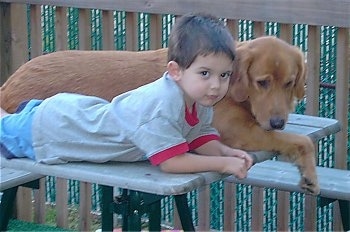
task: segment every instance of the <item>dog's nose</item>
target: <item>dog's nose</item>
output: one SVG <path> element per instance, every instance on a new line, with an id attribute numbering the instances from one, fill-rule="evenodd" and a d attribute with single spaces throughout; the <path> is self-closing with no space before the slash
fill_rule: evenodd
<path id="1" fill-rule="evenodd" d="M 285 120 L 283 118 L 276 116 L 274 118 L 273 116 L 270 120 L 270 126 L 274 129 L 283 129 L 285 124 Z"/>

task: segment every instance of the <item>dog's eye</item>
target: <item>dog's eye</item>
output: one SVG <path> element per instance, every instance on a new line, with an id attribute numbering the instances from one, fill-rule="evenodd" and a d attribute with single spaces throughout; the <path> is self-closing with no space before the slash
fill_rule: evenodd
<path id="1" fill-rule="evenodd" d="M 293 81 L 290 81 L 285 84 L 285 88 L 288 88 L 292 86 L 293 85 Z"/>
<path id="2" fill-rule="evenodd" d="M 266 89 L 266 87 L 267 89 L 269 85 L 269 81 L 267 80 L 261 80 L 257 81 L 257 84 L 261 87 Z"/>

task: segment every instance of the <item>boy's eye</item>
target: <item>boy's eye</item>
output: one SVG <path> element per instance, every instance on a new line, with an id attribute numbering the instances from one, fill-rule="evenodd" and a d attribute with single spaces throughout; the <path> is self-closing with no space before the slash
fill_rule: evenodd
<path id="1" fill-rule="evenodd" d="M 208 78 L 209 76 L 210 75 L 208 71 L 202 71 L 201 74 L 203 77 Z"/>
<path id="2" fill-rule="evenodd" d="M 221 78 L 225 79 L 229 79 L 230 78 L 232 73 L 230 72 L 225 72 L 227 73 L 222 73 L 221 76 Z"/>

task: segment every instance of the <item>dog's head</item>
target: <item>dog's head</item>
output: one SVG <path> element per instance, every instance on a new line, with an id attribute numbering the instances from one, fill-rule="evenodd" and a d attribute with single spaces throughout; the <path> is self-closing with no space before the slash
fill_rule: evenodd
<path id="1" fill-rule="evenodd" d="M 288 114 L 294 110 L 296 100 L 303 98 L 305 92 L 306 70 L 305 62 L 303 54 L 300 49 L 272 36 L 268 36 L 258 38 L 254 40 L 244 42 L 237 44 L 237 56 L 234 75 L 233 73 L 232 83 L 229 94 L 237 102 L 247 102 L 250 104 L 251 112 L 261 126 L 266 130 L 277 129 L 283 129 L 288 119 Z"/>

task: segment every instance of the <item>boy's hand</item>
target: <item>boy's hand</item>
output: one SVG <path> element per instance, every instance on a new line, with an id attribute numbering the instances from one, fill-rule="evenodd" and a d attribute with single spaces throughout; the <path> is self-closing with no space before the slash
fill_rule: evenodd
<path id="1" fill-rule="evenodd" d="M 245 178 L 250 167 L 246 160 L 241 158 L 235 157 L 226 157 L 225 165 L 223 170 L 221 171 L 224 173 L 233 175 L 239 179 L 241 179 Z"/>
<path id="2" fill-rule="evenodd" d="M 226 153 L 225 155 L 227 156 L 240 158 L 245 160 L 247 165 L 247 169 L 249 169 L 253 164 L 253 158 L 246 152 L 242 150 L 230 148 L 224 153 Z"/>

